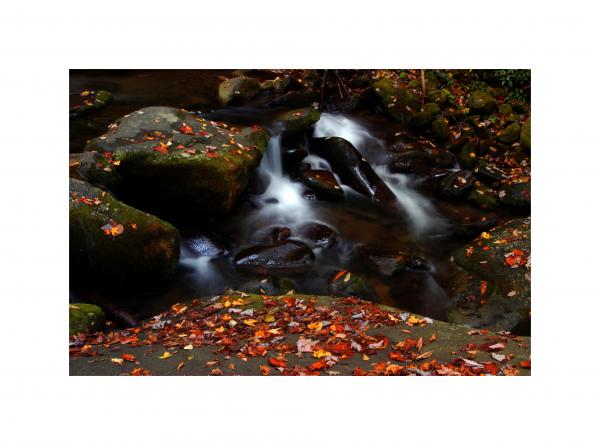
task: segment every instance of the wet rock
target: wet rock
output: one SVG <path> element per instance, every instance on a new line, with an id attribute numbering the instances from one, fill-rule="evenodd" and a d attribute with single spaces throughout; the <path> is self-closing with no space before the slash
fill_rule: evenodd
<path id="1" fill-rule="evenodd" d="M 499 203 L 495 193 L 492 189 L 483 185 L 478 185 L 469 193 L 467 197 L 467 201 L 471 202 L 476 206 L 484 210 L 492 210 L 498 207 Z"/>
<path id="2" fill-rule="evenodd" d="M 426 151 L 429 161 L 434 168 L 446 169 L 454 167 L 456 163 L 456 159 L 452 153 L 446 150 L 435 148 L 428 148 L 424 151 Z"/>
<path id="3" fill-rule="evenodd" d="M 281 77 L 277 76 L 273 81 L 273 88 L 275 92 L 280 94 L 288 92 L 294 90 L 299 90 L 303 88 L 303 84 L 293 77 L 289 76 L 285 76 Z"/>
<path id="4" fill-rule="evenodd" d="M 276 227 L 272 229 L 270 236 L 270 242 L 275 245 L 281 244 L 286 242 L 291 235 L 291 230 L 287 227 Z"/>
<path id="5" fill-rule="evenodd" d="M 434 119 L 434 115 L 432 113 L 425 111 L 420 111 L 411 115 L 408 119 L 408 128 L 416 132 L 424 132 L 430 128 Z"/>
<path id="6" fill-rule="evenodd" d="M 344 193 L 341 187 L 338 183 L 333 173 L 327 170 L 305 169 L 301 174 L 303 180 L 306 185 L 317 192 L 317 195 L 327 198 L 336 200 L 343 199 Z"/>
<path id="7" fill-rule="evenodd" d="M 311 140 L 311 149 L 328 161 L 343 183 L 348 185 L 356 191 L 368 197 L 376 202 L 387 202 L 392 201 L 396 198 L 393 193 L 381 179 L 377 175 L 371 166 L 349 142 L 344 139 L 337 137 L 329 137 L 325 138 L 319 138 Z"/>
<path id="8" fill-rule="evenodd" d="M 195 254 L 201 256 L 218 257 L 226 255 L 228 252 L 222 241 L 216 235 L 197 235 L 185 241 L 184 244 L 187 248 Z"/>
<path id="9" fill-rule="evenodd" d="M 518 334 L 526 334 L 530 319 L 531 302 L 530 289 L 530 218 L 511 220 L 503 225 L 490 230 L 486 238 L 482 237 L 454 251 L 452 257 L 455 266 L 450 286 L 452 306 L 447 317 L 451 322 L 494 331 L 514 331 Z"/>
<path id="10" fill-rule="evenodd" d="M 77 303 L 75 304 L 69 304 L 69 335 L 73 335 L 79 333 L 92 333 L 102 331 L 104 327 L 105 317 L 104 313 L 101 308 L 95 305 L 84 303 Z"/>
<path id="11" fill-rule="evenodd" d="M 441 117 L 433 121 L 432 126 L 432 131 L 434 136 L 438 141 L 442 142 L 446 142 L 450 140 L 450 129 L 447 118 Z"/>
<path id="12" fill-rule="evenodd" d="M 479 160 L 476 166 L 473 170 L 473 174 L 480 180 L 492 184 L 500 181 L 504 179 L 505 177 L 504 171 L 500 169 L 493 164 L 487 161 L 483 160 Z"/>
<path id="13" fill-rule="evenodd" d="M 498 109 L 499 113 L 505 116 L 510 116 L 513 114 L 513 110 L 511 105 L 507 103 L 504 103 L 500 105 L 499 104 Z"/>
<path id="14" fill-rule="evenodd" d="M 290 110 L 278 114 L 275 119 L 278 124 L 282 126 L 287 133 L 298 133 L 303 131 L 318 121 L 320 117 L 320 113 L 315 109 L 311 107 L 305 107 L 305 108 Z"/>
<path id="15" fill-rule="evenodd" d="M 310 223 L 300 227 L 299 234 L 302 239 L 307 241 L 308 244 L 311 244 L 313 248 L 328 248 L 334 245 L 337 239 L 337 232 L 331 228 L 325 225 L 317 223 Z"/>
<path id="16" fill-rule="evenodd" d="M 521 129 L 519 124 L 515 122 L 509 125 L 498 133 L 496 139 L 500 142 L 506 144 L 511 144 L 519 140 L 520 136 Z"/>
<path id="17" fill-rule="evenodd" d="M 459 164 L 463 169 L 468 170 L 474 168 L 477 162 L 477 147 L 473 144 L 471 142 L 467 142 L 461 149 L 458 155 L 457 159 Z"/>
<path id="18" fill-rule="evenodd" d="M 470 96 L 468 100 L 468 105 L 470 109 L 471 113 L 478 114 L 487 114 L 491 113 L 496 110 L 497 106 L 496 100 L 489 92 L 485 91 L 474 91 Z"/>
<path id="19" fill-rule="evenodd" d="M 310 269 L 314 262 L 315 258 L 313 253 L 307 245 L 301 242 L 289 240 L 281 244 L 273 246 L 257 246 L 251 247 L 240 252 L 235 256 L 234 261 L 235 266 L 240 270 L 249 273 L 264 275 L 274 275 L 281 274 L 285 275 L 303 273 Z"/>
<path id="20" fill-rule="evenodd" d="M 170 279 L 175 273 L 178 267 L 180 242 L 179 232 L 168 223 L 154 216 L 126 205 L 114 198 L 111 194 L 80 180 L 69 179 L 69 240 L 70 272 L 73 280 L 83 284 L 93 282 L 95 287 L 117 288 L 124 287 L 138 287 L 147 288 Z"/>
<path id="21" fill-rule="evenodd" d="M 227 79 L 222 82 L 221 83 L 218 88 L 218 94 L 219 102 L 223 105 L 243 103 L 255 97 L 260 91 L 260 84 L 256 79 L 247 77 L 234 77 L 236 78 Z"/>
<path id="22" fill-rule="evenodd" d="M 388 166 L 391 172 L 398 173 L 416 173 L 421 174 L 429 171 L 431 167 L 430 158 L 426 152 L 414 150 L 416 151 L 409 151 L 401 153 L 395 156 Z"/>
<path id="23" fill-rule="evenodd" d="M 438 204 L 438 209 L 451 226 L 452 231 L 454 235 L 460 238 L 472 239 L 481 234 L 481 232 L 488 230 L 496 226 L 499 220 L 497 215 L 491 212 L 482 210 L 465 203 L 458 202 L 454 201 L 440 201 Z"/>
<path id="24" fill-rule="evenodd" d="M 471 172 L 467 170 L 460 170 L 450 174 L 442 180 L 441 185 L 442 193 L 447 196 L 454 197 L 462 196 L 472 188 L 475 182 L 475 178 Z"/>
<path id="25" fill-rule="evenodd" d="M 280 95 L 269 101 L 267 105 L 271 107 L 300 108 L 307 107 L 311 105 L 315 99 L 314 94 L 310 91 L 290 91 L 286 93 L 281 95 Z"/>
<path id="26" fill-rule="evenodd" d="M 149 107 L 134 112 L 121 118 L 111 125 L 106 135 L 90 140 L 84 151 L 107 152 L 114 161 L 113 166 L 122 179 L 123 198 L 141 208 L 160 214 L 220 215 L 228 211 L 246 185 L 251 174 L 260 162 L 269 137 L 268 132 L 260 127 L 244 128 L 232 131 L 227 125 L 206 120 L 192 113 L 169 107 Z"/>
<path id="27" fill-rule="evenodd" d="M 513 108 L 514 112 L 520 114 L 524 114 L 529 112 L 530 108 L 529 104 L 527 102 L 516 99 L 515 99 L 510 102 L 511 107 Z"/>
<path id="28" fill-rule="evenodd" d="M 357 256 L 362 261 L 366 261 L 366 265 L 382 276 L 388 277 L 399 274 L 408 269 L 417 270 L 428 270 L 427 261 L 421 257 L 405 252 L 394 250 L 376 248 L 369 246 L 361 246 L 357 251 Z"/>
<path id="29" fill-rule="evenodd" d="M 77 117 L 97 110 L 105 106 L 112 101 L 112 95 L 110 92 L 102 90 L 98 90 L 96 91 L 85 91 L 77 95 L 72 95 L 70 98 L 70 102 L 69 117 Z"/>
<path id="30" fill-rule="evenodd" d="M 531 119 L 529 119 L 521 126 L 520 139 L 520 144 L 523 149 L 529 154 L 531 147 Z"/>
<path id="31" fill-rule="evenodd" d="M 331 277 L 329 282 L 328 289 L 330 295 L 341 296 L 355 296 L 368 299 L 376 297 L 376 293 L 363 277 L 361 275 L 351 272 L 346 271 L 346 272 L 340 275 L 336 274 Z"/>
<path id="32" fill-rule="evenodd" d="M 121 184 L 122 180 L 120 176 L 116 171 L 116 166 L 114 166 L 109 157 L 104 156 L 94 150 L 90 152 L 78 153 L 69 155 L 69 177 L 82 180 L 107 190 L 117 191 Z"/>
<path id="33" fill-rule="evenodd" d="M 498 194 L 501 203 L 517 210 L 524 211 L 530 211 L 531 205 L 531 187 L 529 182 L 522 183 L 504 184 Z"/>
<path id="34" fill-rule="evenodd" d="M 436 116 L 440 114 L 442 110 L 440 106 L 436 103 L 428 103 L 423 107 L 423 111 L 426 112 L 430 113 L 431 115 Z"/>
<path id="35" fill-rule="evenodd" d="M 301 147 L 293 147 L 289 148 L 285 148 L 283 151 L 283 161 L 286 166 L 291 166 L 299 163 L 308 155 L 308 151 Z"/>

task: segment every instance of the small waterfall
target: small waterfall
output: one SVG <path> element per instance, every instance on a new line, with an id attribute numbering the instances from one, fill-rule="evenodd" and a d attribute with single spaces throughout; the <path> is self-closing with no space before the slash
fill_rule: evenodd
<path id="1" fill-rule="evenodd" d="M 374 170 L 392 191 L 396 198 L 401 210 L 405 212 L 409 218 L 414 231 L 418 234 L 426 233 L 438 226 L 442 222 L 430 201 L 411 187 L 411 181 L 408 175 L 390 172 L 386 165 L 373 165 Z M 355 121 L 345 116 L 328 113 L 323 113 L 315 126 L 314 137 L 329 137 L 336 136 L 348 140 L 365 157 L 368 147 L 374 147 L 380 151 L 384 148 L 384 143 L 370 134 L 368 130 Z"/>

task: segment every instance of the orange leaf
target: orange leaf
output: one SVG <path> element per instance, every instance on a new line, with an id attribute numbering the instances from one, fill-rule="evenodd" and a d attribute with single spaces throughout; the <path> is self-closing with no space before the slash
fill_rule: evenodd
<path id="1" fill-rule="evenodd" d="M 324 369 L 326 366 L 326 364 L 324 360 L 322 359 L 316 362 L 315 362 L 307 367 L 308 370 L 313 371 L 321 369 Z"/>
<path id="2" fill-rule="evenodd" d="M 135 360 L 135 356 L 131 354 L 124 353 L 123 355 L 122 353 L 122 358 L 127 361 L 130 362 L 134 362 Z"/>
<path id="3" fill-rule="evenodd" d="M 519 364 L 520 367 L 529 369 L 531 368 L 531 364 L 530 360 L 523 360 L 525 361 L 520 361 Z"/>
<path id="4" fill-rule="evenodd" d="M 286 360 L 274 358 L 269 358 L 268 361 L 269 364 L 274 367 L 286 367 L 287 363 Z"/>

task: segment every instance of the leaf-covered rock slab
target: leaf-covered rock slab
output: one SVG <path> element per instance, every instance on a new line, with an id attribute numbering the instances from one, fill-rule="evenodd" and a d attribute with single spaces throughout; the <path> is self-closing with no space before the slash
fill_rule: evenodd
<path id="1" fill-rule="evenodd" d="M 269 138 L 268 132 L 261 127 L 235 128 L 222 123 L 207 120 L 187 111 L 169 107 L 146 107 L 123 117 L 110 126 L 106 134 L 90 141 L 85 150 L 111 154 L 112 161 L 123 182 L 123 198 L 140 208 L 160 214 L 187 213 L 206 215 L 218 215 L 227 212 L 246 185 L 253 170 L 258 166 Z"/>
<path id="2" fill-rule="evenodd" d="M 530 268 L 531 240 L 530 217 L 510 221 L 487 232 L 483 232 L 477 239 L 458 249 L 452 254 L 455 267 L 451 288 L 452 307 L 448 317 L 450 322 L 477 327 L 483 327 L 493 330 L 504 330 L 528 333 L 530 321 L 531 299 Z"/>
<path id="3" fill-rule="evenodd" d="M 80 180 L 69 179 L 69 230 L 70 272 L 72 280 L 83 284 L 93 282 L 94 286 L 106 288 L 126 286 L 151 286 L 169 279 L 177 270 L 180 251 L 180 238 L 178 230 L 168 223 L 154 216 L 124 204 L 116 199 L 109 193 Z"/>

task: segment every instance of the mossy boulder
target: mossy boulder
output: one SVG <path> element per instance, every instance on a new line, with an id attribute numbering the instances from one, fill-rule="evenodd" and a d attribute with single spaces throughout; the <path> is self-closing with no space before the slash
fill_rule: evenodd
<path id="1" fill-rule="evenodd" d="M 112 95 L 110 92 L 103 90 L 98 90 L 96 91 L 84 91 L 78 95 L 72 95 L 70 98 L 70 106 L 69 113 L 70 117 L 77 117 L 97 110 L 105 106 L 112 101 Z"/>
<path id="2" fill-rule="evenodd" d="M 496 110 L 497 106 L 497 101 L 488 91 L 475 91 L 469 96 L 468 103 L 469 108 L 471 113 L 476 114 L 487 114 L 491 113 Z"/>
<path id="3" fill-rule="evenodd" d="M 432 122 L 432 131 L 434 136 L 437 140 L 441 142 L 445 142 L 449 141 L 451 136 L 450 129 L 448 121 L 445 117 L 440 117 Z"/>
<path id="4" fill-rule="evenodd" d="M 423 111 L 428 112 L 435 116 L 439 115 L 441 112 L 441 107 L 436 103 L 428 103 L 423 107 Z"/>
<path id="5" fill-rule="evenodd" d="M 504 103 L 500 105 L 499 104 L 498 109 L 499 113 L 505 116 L 511 116 L 513 113 L 513 109 L 511 105 L 507 103 Z"/>
<path id="6" fill-rule="evenodd" d="M 76 179 L 69 179 L 69 250 L 71 278 L 77 282 L 86 283 L 93 282 L 96 287 L 112 288 L 129 287 L 149 287 L 167 280 L 173 276 L 178 267 L 180 250 L 180 238 L 178 230 L 168 223 L 154 216 L 124 204 L 105 191 L 90 184 Z"/>
<path id="7" fill-rule="evenodd" d="M 69 304 L 69 335 L 73 335 L 79 333 L 91 333 L 100 331 L 103 329 L 105 320 L 105 315 L 101 308 L 93 304 L 81 303 Z"/>
<path id="8" fill-rule="evenodd" d="M 121 184 L 121 176 L 116 172 L 116 168 L 110 158 L 95 151 L 71 154 L 69 156 L 69 177 L 86 181 L 103 189 L 117 191 Z"/>
<path id="9" fill-rule="evenodd" d="M 432 90 L 427 92 L 427 100 L 430 102 L 435 103 L 439 105 L 444 105 L 447 101 L 448 97 L 448 93 L 446 91 L 442 90 Z"/>
<path id="10" fill-rule="evenodd" d="M 471 172 L 467 170 L 459 170 L 450 174 L 443 179 L 441 183 L 441 191 L 444 196 L 453 197 L 460 197 L 473 188 L 475 182 L 475 178 Z"/>
<path id="11" fill-rule="evenodd" d="M 520 125 L 516 122 L 509 125 L 503 129 L 497 134 L 496 139 L 500 142 L 504 144 L 511 144 L 519 140 L 521 131 Z"/>
<path id="12" fill-rule="evenodd" d="M 408 126 L 412 131 L 419 132 L 423 132 L 429 129 L 431 126 L 435 116 L 431 113 L 427 111 L 420 111 L 411 115 L 408 120 Z"/>
<path id="13" fill-rule="evenodd" d="M 467 200 L 476 206 L 484 210 L 492 210 L 498 207 L 499 203 L 495 193 L 492 189 L 483 185 L 479 184 L 467 195 Z"/>
<path id="14" fill-rule="evenodd" d="M 237 104 L 250 100 L 260 93 L 260 84 L 256 79 L 242 76 L 224 80 L 218 87 L 218 95 L 219 101 L 222 105 Z"/>
<path id="15" fill-rule="evenodd" d="M 403 89 L 395 85 L 391 79 L 383 78 L 376 81 L 371 85 L 371 89 L 374 94 L 381 109 L 393 120 L 399 122 L 405 122 L 410 114 L 420 109 L 421 104 L 419 98 L 413 93 Z"/>
<path id="16" fill-rule="evenodd" d="M 115 171 L 122 177 L 123 193 L 122 198 L 138 207 L 160 215 L 189 214 L 208 216 L 224 214 L 232 207 L 237 197 L 245 187 L 252 172 L 258 166 L 269 138 L 268 132 L 260 127 L 234 128 L 222 123 L 207 120 L 187 111 L 166 107 L 147 107 L 120 118 L 116 123 L 111 125 L 107 133 L 88 142 L 85 151 L 97 151 L 111 158 Z"/>
<path id="17" fill-rule="evenodd" d="M 485 328 L 496 331 L 505 330 L 521 334 L 529 333 L 530 327 L 531 296 L 530 287 L 530 263 L 531 243 L 530 217 L 510 221 L 489 231 L 466 245 L 455 250 L 452 255 L 453 275 L 450 286 L 451 290 L 451 307 L 448 314 L 449 322 L 480 328 Z"/>
<path id="18" fill-rule="evenodd" d="M 460 151 L 457 157 L 458 162 L 460 166 L 464 169 L 470 169 L 474 168 L 478 161 L 477 156 L 477 147 L 470 142 L 466 142 L 460 150 Z"/>
<path id="19" fill-rule="evenodd" d="M 284 130 L 288 133 L 298 133 L 303 131 L 315 123 L 320 119 L 320 115 L 319 111 L 311 107 L 303 107 L 305 108 L 296 109 L 282 112 L 277 115 L 275 119 L 278 125 L 281 125 Z"/>
<path id="20" fill-rule="evenodd" d="M 521 125 L 520 136 L 520 145 L 525 151 L 529 153 L 531 148 L 531 119 L 529 119 Z"/>
<path id="21" fill-rule="evenodd" d="M 517 183 L 512 183 L 504 184 L 499 192 L 500 202 L 516 210 L 525 211 L 529 211 L 531 207 L 531 187 L 530 182 L 519 182 Z"/>

